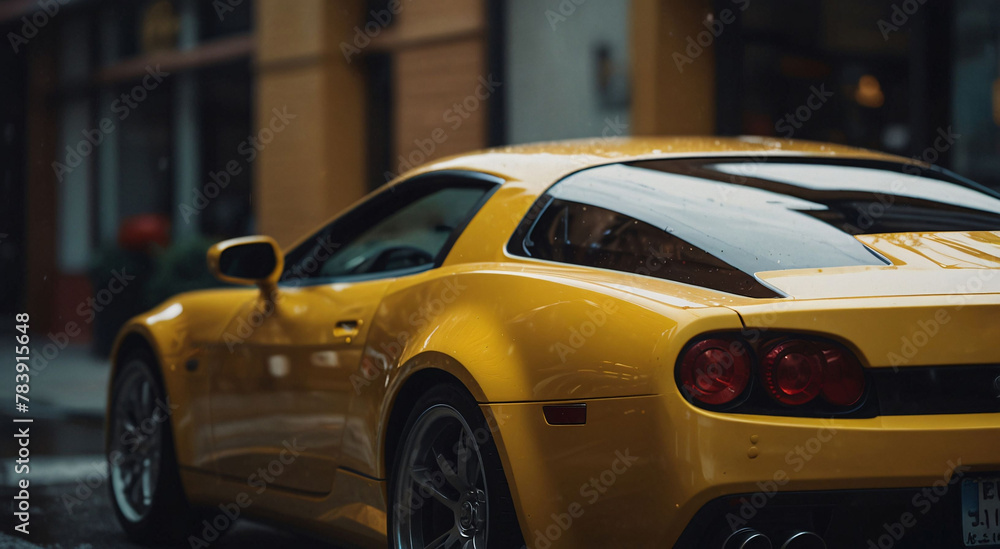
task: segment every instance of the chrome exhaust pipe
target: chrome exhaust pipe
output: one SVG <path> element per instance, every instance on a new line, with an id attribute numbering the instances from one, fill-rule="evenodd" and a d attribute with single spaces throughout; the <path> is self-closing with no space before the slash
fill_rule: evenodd
<path id="1" fill-rule="evenodd" d="M 772 549 L 772 545 L 769 538 L 765 535 L 755 530 L 748 528 L 744 528 L 730 535 L 723 544 L 723 549 Z"/>
<path id="2" fill-rule="evenodd" d="M 786 539 L 779 549 L 826 549 L 826 543 L 818 534 L 807 531 L 800 531 L 790 534 Z"/>

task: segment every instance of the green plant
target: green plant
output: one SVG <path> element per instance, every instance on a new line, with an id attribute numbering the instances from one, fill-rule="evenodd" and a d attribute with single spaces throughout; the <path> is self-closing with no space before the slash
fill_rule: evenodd
<path id="1" fill-rule="evenodd" d="M 208 249 L 213 245 L 214 241 L 204 237 L 194 237 L 174 244 L 165 250 L 157 257 L 154 272 L 147 285 L 144 302 L 145 308 L 150 308 L 177 294 L 189 291 L 222 286 L 222 283 L 215 279 L 208 270 L 206 259 Z"/>

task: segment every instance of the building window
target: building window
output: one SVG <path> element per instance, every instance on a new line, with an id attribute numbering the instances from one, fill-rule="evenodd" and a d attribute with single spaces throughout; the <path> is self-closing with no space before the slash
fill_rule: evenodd
<path id="1" fill-rule="evenodd" d="M 199 41 L 208 41 L 224 37 L 249 33 L 252 29 L 252 17 L 254 8 L 253 0 L 223 0 L 219 2 L 202 0 L 197 2 L 197 15 L 199 23 Z"/>

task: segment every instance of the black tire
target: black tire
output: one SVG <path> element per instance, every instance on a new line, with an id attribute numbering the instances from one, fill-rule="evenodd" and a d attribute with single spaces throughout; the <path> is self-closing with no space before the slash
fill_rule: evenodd
<path id="1" fill-rule="evenodd" d="M 162 545 L 179 543 L 195 532 L 198 516 L 189 505 L 181 484 L 171 426 L 170 410 L 163 385 L 154 359 L 148 351 L 138 350 L 130 352 L 124 356 L 114 382 L 108 413 L 106 444 L 105 450 L 109 466 L 108 485 L 111 505 L 121 526 L 132 541 L 145 545 Z M 136 402 L 144 406 L 146 399 L 152 399 L 152 413 L 140 413 L 132 409 Z M 135 484 L 127 483 L 128 478 L 140 483 L 139 496 L 135 498 Z M 138 466 L 142 473 L 135 473 L 137 459 L 143 463 Z M 141 475 L 139 481 L 134 478 L 137 474 Z M 148 467 L 149 481 L 145 476 Z"/>
<path id="2" fill-rule="evenodd" d="M 433 539 L 455 534 L 445 530 L 438 532 L 435 526 L 442 528 L 452 519 L 455 523 L 454 531 L 464 536 L 475 529 L 471 537 L 463 538 L 443 547 L 510 549 L 522 548 L 524 544 L 507 481 L 491 429 L 475 400 L 462 388 L 450 385 L 440 385 L 429 390 L 418 400 L 410 414 L 402 431 L 389 474 L 389 546 L 404 549 L 424 549 Z M 485 494 L 478 494 L 479 488 L 463 491 L 452 484 L 452 477 L 463 477 L 463 465 L 475 468 L 474 451 L 480 457 L 482 475 L 476 476 L 471 472 L 463 478 L 476 480 L 462 486 L 478 486 L 478 480 L 482 478 Z M 438 498 L 456 496 L 457 507 L 473 515 L 471 531 L 459 526 L 465 522 L 463 514 L 448 508 Z M 443 466 L 436 473 L 415 465 L 435 457 L 444 457 L 451 474 L 447 474 Z M 414 480 L 414 468 L 428 473 L 421 478 L 431 481 L 441 494 L 431 495 L 426 485 Z M 475 527 L 485 515 L 485 531 Z M 467 428 L 464 441 L 456 433 Z M 482 501 L 487 502 L 486 513 L 482 512 Z M 456 444 L 448 443 L 452 437 Z"/>

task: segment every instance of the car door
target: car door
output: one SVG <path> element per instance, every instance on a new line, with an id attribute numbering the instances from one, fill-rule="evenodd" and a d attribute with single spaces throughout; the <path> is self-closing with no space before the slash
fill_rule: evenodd
<path id="1" fill-rule="evenodd" d="M 232 320 L 222 338 L 223 357 L 215 362 L 210 378 L 210 404 L 214 451 L 212 462 L 221 476 L 245 483 L 259 494 L 271 487 L 318 495 L 331 491 L 340 453 L 349 398 L 355 389 L 352 376 L 357 372 L 371 323 L 385 291 L 395 279 L 438 267 L 458 234 L 497 183 L 449 174 L 418 177 L 385 190 L 322 229 L 286 254 L 283 277 L 274 296 L 259 295 L 247 302 Z"/>

